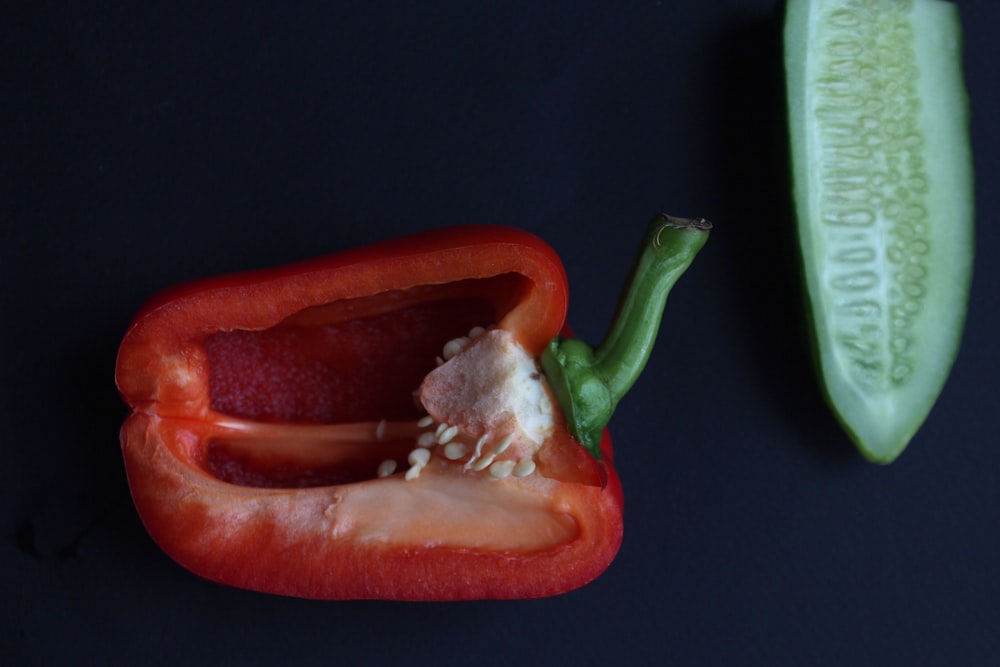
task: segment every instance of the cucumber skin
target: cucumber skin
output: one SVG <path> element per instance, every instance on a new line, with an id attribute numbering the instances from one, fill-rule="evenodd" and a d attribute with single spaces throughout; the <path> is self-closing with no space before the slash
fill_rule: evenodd
<path id="1" fill-rule="evenodd" d="M 786 0 L 784 46 L 792 167 L 793 195 L 812 343 L 824 395 L 838 420 L 867 459 L 881 464 L 896 460 L 923 423 L 944 386 L 960 344 L 972 272 L 973 246 L 973 177 L 968 125 L 968 103 L 961 72 L 961 27 L 956 5 L 934 0 Z M 865 299 L 865 293 L 885 296 L 902 287 L 891 278 L 900 265 L 889 260 L 894 221 L 878 218 L 874 224 L 839 225 L 838 234 L 847 229 L 878 240 L 872 248 L 830 239 L 832 226 L 821 218 L 830 213 L 832 160 L 819 154 L 825 119 L 820 117 L 822 77 L 812 78 L 812 59 L 835 58 L 819 52 L 823 37 L 835 34 L 824 22 L 836 11 L 845 22 L 857 8 L 906 9 L 913 38 L 912 64 L 917 72 L 914 93 L 919 109 L 907 117 L 915 120 L 924 166 L 915 173 L 926 177 L 923 197 L 915 200 L 926 208 L 926 233 L 915 236 L 925 254 L 916 257 L 907 249 L 902 255 L 927 273 L 917 284 L 924 292 L 914 300 L 917 312 L 907 314 L 908 325 L 893 332 L 892 303 L 885 298 Z M 846 86 L 832 88 L 857 95 L 863 87 L 845 76 Z M 899 369 L 910 368 L 893 380 L 890 368 L 895 363 Z M 863 325 L 870 329 L 867 339 L 855 334 Z M 865 349 L 866 364 L 859 364 L 857 349 Z M 874 304 L 868 314 L 856 305 L 865 302 Z M 864 269 L 852 273 L 849 258 Z M 837 272 L 850 279 L 837 284 Z M 840 68 L 851 59 L 836 58 Z M 863 365 L 881 370 L 857 370 Z M 897 347 L 906 353 L 894 356 Z"/>

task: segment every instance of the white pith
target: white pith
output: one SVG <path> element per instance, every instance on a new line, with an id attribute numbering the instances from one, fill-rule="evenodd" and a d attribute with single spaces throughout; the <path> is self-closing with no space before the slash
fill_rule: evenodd
<path id="1" fill-rule="evenodd" d="M 553 431 L 555 410 L 549 392 L 533 358 L 521 347 L 511 333 L 502 329 L 484 330 L 476 327 L 468 335 L 447 342 L 437 368 L 426 377 L 418 392 L 418 398 L 428 415 L 417 423 L 423 430 L 416 439 L 416 451 L 422 449 L 473 472 L 486 472 L 491 478 L 524 477 L 535 471 L 534 455 Z M 406 479 L 415 479 L 426 465 L 421 457 L 416 463 L 411 460 Z"/>

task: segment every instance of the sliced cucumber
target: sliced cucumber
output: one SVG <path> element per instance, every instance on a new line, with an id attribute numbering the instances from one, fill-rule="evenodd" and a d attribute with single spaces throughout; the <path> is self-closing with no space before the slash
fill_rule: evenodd
<path id="1" fill-rule="evenodd" d="M 973 257 L 973 174 L 968 132 L 968 103 L 961 70 L 961 28 L 956 5 L 938 0 L 787 0 L 784 39 L 794 198 L 802 262 L 818 364 L 825 395 L 841 423 L 867 458 L 885 464 L 898 457 L 925 419 L 943 388 L 959 346 L 964 322 Z"/>

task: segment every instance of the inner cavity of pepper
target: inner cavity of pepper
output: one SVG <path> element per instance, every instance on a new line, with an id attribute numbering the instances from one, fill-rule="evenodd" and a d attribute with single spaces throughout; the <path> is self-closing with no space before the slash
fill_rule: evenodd
<path id="1" fill-rule="evenodd" d="M 526 289 L 521 276 L 505 276 L 390 292 L 307 309 L 264 331 L 226 330 L 209 335 L 204 342 L 209 364 L 210 407 L 217 413 L 244 424 L 303 427 L 291 436 L 279 429 L 253 428 L 244 433 L 218 435 L 207 442 L 201 461 L 207 471 L 225 482 L 257 487 L 304 487 L 355 482 L 378 477 L 380 464 L 388 460 L 405 461 L 414 444 L 413 432 L 377 432 L 380 424 L 413 424 L 424 414 L 413 394 L 425 375 L 435 368 L 445 342 L 466 335 L 470 329 L 499 321 Z M 354 440 L 339 431 L 334 439 L 323 435 L 322 426 L 352 424 L 374 431 Z"/>

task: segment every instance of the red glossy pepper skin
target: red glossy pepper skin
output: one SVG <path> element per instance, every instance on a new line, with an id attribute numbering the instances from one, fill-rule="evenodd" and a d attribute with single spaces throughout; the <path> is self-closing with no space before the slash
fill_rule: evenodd
<path id="1" fill-rule="evenodd" d="M 213 459 L 214 444 L 225 440 L 231 420 L 308 426 L 379 419 L 380 411 L 402 411 L 413 386 L 394 387 L 394 378 L 426 372 L 408 362 L 409 346 L 450 332 L 450 319 L 488 311 L 496 327 L 509 330 L 533 357 L 563 329 L 567 303 L 566 273 L 554 251 L 535 236 L 507 227 L 468 226 L 438 230 L 279 268 L 205 280 L 175 288 L 148 302 L 131 324 L 120 347 L 116 373 L 118 389 L 133 411 L 121 429 L 121 445 L 132 496 L 142 521 L 157 544 L 182 566 L 207 579 L 242 588 L 304 598 L 434 600 L 543 597 L 569 591 L 594 579 L 612 562 L 622 540 L 622 491 L 605 433 L 602 462 L 589 457 L 560 424 L 538 454 L 539 472 L 523 479 L 486 480 L 467 473 L 429 474 L 412 481 L 358 472 L 358 460 L 369 467 L 372 454 L 344 454 L 325 478 L 281 471 L 264 459 L 247 468 Z M 392 347 L 372 360 L 376 370 L 343 390 L 331 373 L 302 372 L 316 367 L 361 368 L 350 352 L 337 359 L 338 335 L 360 357 L 384 344 Z M 346 407 L 323 400 L 330 390 L 348 396 L 371 393 Z M 296 366 L 266 358 L 243 367 L 241 356 L 273 354 Z M 408 312 L 402 336 L 396 312 Z"/>

